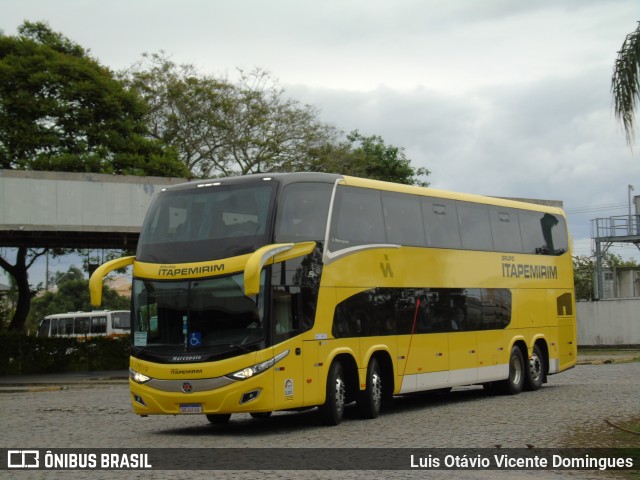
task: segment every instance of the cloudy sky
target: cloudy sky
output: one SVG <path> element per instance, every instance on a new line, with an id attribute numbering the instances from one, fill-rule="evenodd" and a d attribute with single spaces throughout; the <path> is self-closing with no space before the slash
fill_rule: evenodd
<path id="1" fill-rule="evenodd" d="M 432 187 L 491 195 L 562 200 L 569 217 L 576 254 L 591 254 L 590 219 L 628 213 L 628 184 L 640 195 L 640 161 L 637 142 L 632 154 L 612 113 L 610 86 L 613 61 L 626 35 L 635 29 L 640 18 L 640 4 L 635 0 L 263 0 L 109 0 L 0 0 L 0 30 L 12 36 L 22 21 L 47 21 L 50 26 L 88 49 L 102 63 L 117 71 L 137 62 L 143 53 L 164 50 L 178 63 L 191 63 L 204 73 L 234 76 L 237 68 L 265 68 L 281 81 L 289 96 L 320 108 L 321 119 L 347 132 L 356 129 L 367 135 L 378 134 L 388 143 L 403 147 L 414 165 L 430 168 Z M 626 258 L 637 256 L 635 246 L 616 250 Z"/>

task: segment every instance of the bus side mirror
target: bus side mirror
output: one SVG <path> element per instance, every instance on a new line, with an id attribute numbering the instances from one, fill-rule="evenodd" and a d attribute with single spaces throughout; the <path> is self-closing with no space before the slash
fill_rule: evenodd
<path id="1" fill-rule="evenodd" d="M 89 281 L 90 297 L 92 306 L 99 307 L 102 302 L 102 283 L 105 276 L 112 271 L 133 264 L 136 256 L 130 256 L 128 257 L 124 257 L 107 262 L 97 268 L 92 274 Z"/>
<path id="2" fill-rule="evenodd" d="M 265 265 L 284 261 L 311 253 L 315 249 L 316 242 L 309 242 L 274 244 L 262 247 L 254 252 L 249 258 L 246 264 L 244 274 L 244 292 L 246 296 L 253 296 L 258 294 L 260 290 L 260 277 L 262 269 Z"/>

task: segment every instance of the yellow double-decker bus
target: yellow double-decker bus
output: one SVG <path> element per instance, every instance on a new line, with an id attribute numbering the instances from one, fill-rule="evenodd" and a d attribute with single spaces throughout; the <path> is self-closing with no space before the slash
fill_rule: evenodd
<path id="1" fill-rule="evenodd" d="M 93 304 L 99 305 L 103 278 L 110 270 L 133 264 L 130 379 L 132 405 L 136 414 L 205 414 L 211 423 L 227 422 L 234 412 L 266 417 L 273 411 L 317 407 L 323 424 L 340 424 L 346 404 L 354 402 L 362 418 L 375 418 L 394 395 L 477 384 L 510 394 L 539 389 L 549 376 L 574 366 L 577 353 L 572 264 L 565 216 L 559 208 L 328 174 L 296 173 L 245 176 L 193 182 L 167 188 L 157 195 L 146 217 L 135 256 L 107 262 L 93 274 L 90 285 Z"/>

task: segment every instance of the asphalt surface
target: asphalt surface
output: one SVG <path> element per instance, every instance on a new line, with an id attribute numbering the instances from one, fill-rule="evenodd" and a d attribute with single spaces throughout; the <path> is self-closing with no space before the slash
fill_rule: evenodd
<path id="1" fill-rule="evenodd" d="M 68 372 L 62 373 L 34 374 L 0 376 L 0 393 L 4 390 L 13 391 L 23 389 L 28 390 L 37 387 L 53 389 L 57 386 L 84 384 L 97 384 L 126 383 L 128 379 L 128 370 L 114 370 L 109 371 Z M 592 351 L 578 354 L 578 365 L 592 365 L 627 362 L 640 358 L 640 350 L 606 350 Z"/>
<path id="2" fill-rule="evenodd" d="M 320 427 L 316 412 L 277 412 L 267 420 L 256 420 L 245 414 L 235 415 L 227 425 L 210 425 L 202 415 L 136 417 L 131 411 L 126 371 L 14 376 L 0 378 L 0 393 L 2 445 L 8 448 L 151 448 L 182 452 L 191 448 L 217 449 L 224 448 L 255 449 L 267 447 L 288 449 L 333 447 L 341 449 L 362 448 L 471 448 L 494 449 L 525 448 L 546 449 L 612 446 L 603 444 L 602 430 L 605 418 L 618 423 L 638 414 L 640 363 L 628 361 L 640 356 L 640 351 L 590 351 L 579 356 L 580 366 L 553 377 L 540 391 L 513 396 L 489 396 L 479 387 L 459 388 L 446 395 L 407 396 L 394 399 L 394 405 L 375 420 L 360 420 L 352 406 L 347 407 L 344 421 L 339 427 Z M 279 470 L 216 471 L 198 470 L 185 463 L 185 470 L 157 470 L 146 472 L 120 471 L 8 472 L 7 478 L 132 479 L 232 478 L 239 480 L 260 478 L 287 479 L 334 479 L 421 478 L 440 479 L 459 478 L 479 480 L 514 479 L 528 480 L 621 479 L 613 472 L 581 471 L 418 471 L 396 470 L 297 471 Z"/>

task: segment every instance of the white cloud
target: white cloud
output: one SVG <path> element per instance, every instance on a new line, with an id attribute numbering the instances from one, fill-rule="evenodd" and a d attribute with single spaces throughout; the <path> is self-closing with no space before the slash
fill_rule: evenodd
<path id="1" fill-rule="evenodd" d="M 47 20 L 53 28 L 88 48 L 102 63 L 119 70 L 137 61 L 143 52 L 167 51 L 178 63 L 192 63 L 207 73 L 225 74 L 239 67 L 264 67 L 280 79 L 291 96 L 320 107 L 323 119 L 346 131 L 357 129 L 366 134 L 379 134 L 389 143 L 404 147 L 415 165 L 430 168 L 432 186 L 486 194 L 563 200 L 568 210 L 599 205 L 626 204 L 629 182 L 640 192 L 640 161 L 630 152 L 612 114 L 609 84 L 614 58 L 626 34 L 634 30 L 640 17 L 640 10 L 634 0 L 542 0 L 531 2 L 504 0 L 395 0 L 327 0 L 231 1 L 213 0 L 151 0 L 96 2 L 81 0 L 23 0 L 3 3 L 0 29 L 12 35 L 23 20 Z M 608 211 L 590 211 L 569 215 L 574 236 L 585 249 L 590 235 L 590 218 L 626 213 L 625 206 Z"/>

